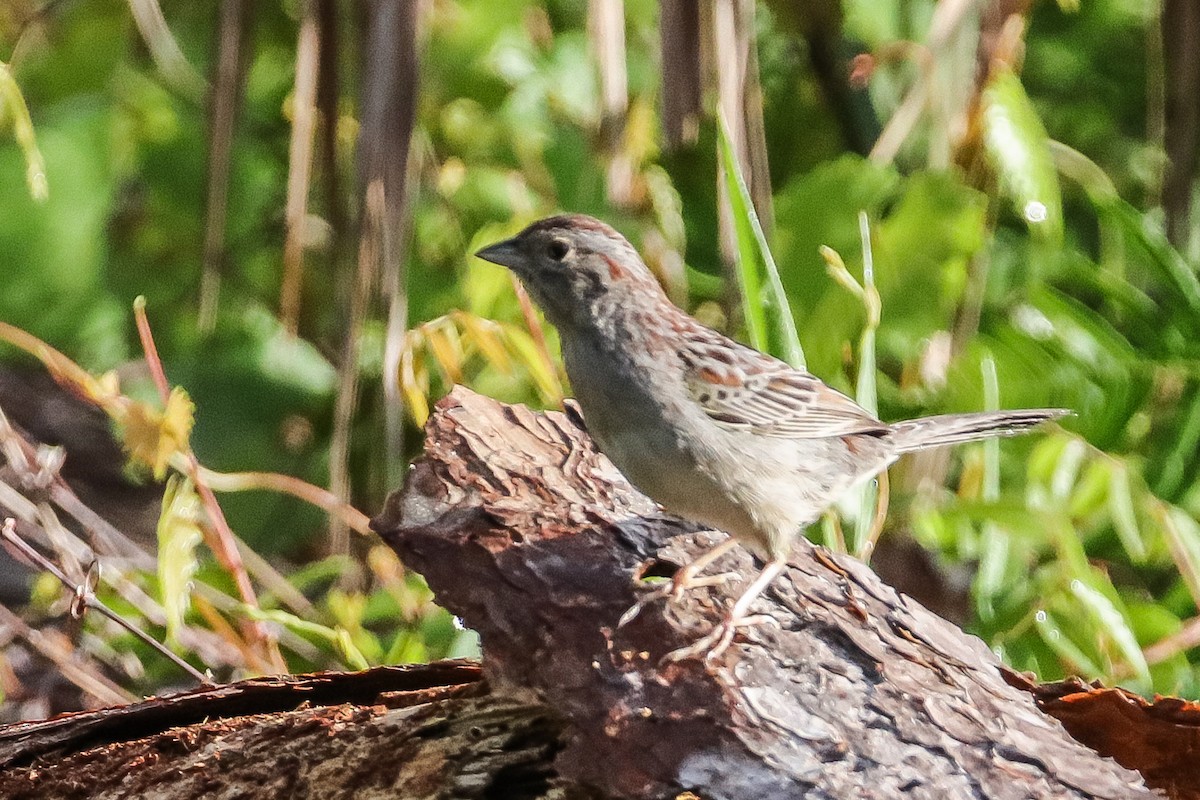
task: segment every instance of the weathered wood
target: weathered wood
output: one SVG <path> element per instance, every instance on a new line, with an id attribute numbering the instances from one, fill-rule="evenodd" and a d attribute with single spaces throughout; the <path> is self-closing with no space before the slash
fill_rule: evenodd
<path id="1" fill-rule="evenodd" d="M 460 799 L 591 800 L 599 794 L 559 780 L 552 767 L 553 755 L 562 745 L 562 721 L 542 706 L 488 694 L 475 665 L 453 662 L 409 668 L 381 668 L 360 673 L 260 679 L 151 700 L 134 705 L 68 715 L 53 720 L 9 726 L 0 732 L 0 797 L 18 800 L 93 798 L 155 798 L 159 800 L 190 800 L 231 798 L 336 800 L 353 798 Z"/>
<path id="2" fill-rule="evenodd" d="M 565 718 L 567 745 L 554 762 L 561 777 L 629 798 L 671 797 L 689 790 L 704 798 L 1153 798 L 1138 776 L 1074 741 L 1056 721 L 1038 711 L 1031 697 L 1004 682 L 999 662 L 986 646 L 885 585 L 862 563 L 805 544 L 754 610 L 773 621 L 744 631 L 718 661 L 660 662 L 663 655 L 702 636 L 745 581 L 694 591 L 680 603 L 657 602 L 619 631 L 615 622 L 636 599 L 635 575 L 669 574 L 717 536 L 663 515 L 601 456 L 572 417 L 505 406 L 460 388 L 441 403 L 427 430 L 426 454 L 374 525 L 410 566 L 423 573 L 440 602 L 481 633 L 486 677 L 496 693 L 540 700 Z M 738 549 L 714 568 L 752 575 L 752 559 Z"/>
<path id="3" fill-rule="evenodd" d="M 1018 675 L 1009 674 L 1009 680 L 1016 686 L 1032 693 L 1041 709 L 1060 721 L 1072 736 L 1098 752 L 1140 772 L 1148 784 L 1161 791 L 1172 800 L 1200 800 L 1200 763 L 1196 756 L 1200 749 L 1200 704 L 1174 697 L 1158 697 L 1152 702 L 1119 688 L 1106 688 L 1097 683 L 1088 684 L 1077 678 L 1037 685 Z"/>
<path id="4" fill-rule="evenodd" d="M 413 705 L 453 696 L 466 688 L 475 691 L 482 677 L 478 665 L 463 661 L 449 661 L 415 667 L 381 667 L 355 673 L 325 673 L 303 676 L 282 676 L 251 679 L 234 684 L 205 687 L 163 697 L 153 697 L 139 703 L 61 715 L 48 720 L 18 723 L 0 728 L 0 769 L 26 766 L 37 761 L 50 762 L 64 754 L 200 723 L 206 720 L 292 711 L 301 706 L 372 705 L 385 700 L 390 707 Z"/>

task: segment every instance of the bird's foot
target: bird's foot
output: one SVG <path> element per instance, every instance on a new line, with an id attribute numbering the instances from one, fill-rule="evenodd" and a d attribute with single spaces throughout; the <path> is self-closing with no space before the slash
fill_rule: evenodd
<path id="1" fill-rule="evenodd" d="M 763 624 L 778 622 L 770 615 L 754 615 L 736 619 L 731 615 L 727 615 L 710 633 L 688 646 L 669 652 L 662 658 L 661 663 L 678 662 L 690 658 L 703 656 L 705 661 L 714 661 L 731 645 L 738 628 L 751 627 Z"/>
<path id="2" fill-rule="evenodd" d="M 698 577 L 700 573 L 722 555 L 737 546 L 734 537 L 727 537 L 697 557 L 690 563 L 677 570 L 669 583 L 643 596 L 628 610 L 624 613 L 618 622 L 617 630 L 631 622 L 648 606 L 664 598 L 670 598 L 677 603 L 688 589 L 704 586 L 719 585 L 730 578 L 733 574 L 721 574 L 704 578 Z"/>
<path id="3" fill-rule="evenodd" d="M 771 582 L 781 573 L 787 564 L 783 556 L 777 556 L 767 563 L 712 632 L 691 645 L 668 653 L 664 658 L 664 662 L 678 661 L 704 653 L 706 661 L 714 660 L 726 650 L 732 642 L 737 628 L 760 624 L 767 621 L 774 621 L 772 617 L 764 615 L 748 615 L 750 607 Z"/>
<path id="4" fill-rule="evenodd" d="M 689 589 L 720 585 L 736 577 L 736 573 L 722 573 L 710 576 L 698 577 L 684 569 L 677 572 L 673 579 L 647 592 L 634 603 L 622 616 L 616 625 L 618 630 L 633 621 L 647 607 L 663 599 L 668 599 L 672 602 L 679 602 Z"/>

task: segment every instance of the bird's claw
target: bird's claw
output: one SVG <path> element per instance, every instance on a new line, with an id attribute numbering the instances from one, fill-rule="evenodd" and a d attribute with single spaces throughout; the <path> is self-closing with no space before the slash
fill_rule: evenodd
<path id="1" fill-rule="evenodd" d="M 648 592 L 636 601 L 620 618 L 616 626 L 618 630 L 631 622 L 648 606 L 662 599 L 677 603 L 682 600 L 686 591 L 690 589 L 723 584 L 733 578 L 737 577 L 735 573 L 722 573 L 710 576 L 696 577 L 681 570 L 671 581 Z"/>
<path id="2" fill-rule="evenodd" d="M 777 623 L 775 619 L 768 615 L 754 615 L 738 619 L 728 616 L 715 626 L 711 632 L 688 646 L 674 650 L 663 656 L 660 663 L 672 663 L 703 655 L 704 661 L 709 662 L 716 660 L 732 643 L 738 628 L 749 627 L 767 623 Z"/>

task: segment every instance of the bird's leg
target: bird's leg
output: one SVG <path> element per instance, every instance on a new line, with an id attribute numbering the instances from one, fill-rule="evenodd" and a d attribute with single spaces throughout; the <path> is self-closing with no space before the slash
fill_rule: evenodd
<path id="1" fill-rule="evenodd" d="M 700 573 L 710 565 L 737 545 L 737 541 L 733 536 L 728 537 L 699 555 L 689 563 L 678 570 L 673 576 L 670 583 L 671 588 L 670 595 L 673 601 L 681 600 L 686 589 L 709 585 L 717 585 L 728 579 L 729 575 L 724 573 L 704 579 L 698 577 Z"/>
<path id="2" fill-rule="evenodd" d="M 706 660 L 715 659 L 728 648 L 738 627 L 760 624 L 773 618 L 766 616 L 748 616 L 747 612 L 753 603 L 786 566 L 786 557 L 780 556 L 769 561 L 734 604 L 724 618 L 710 633 L 691 645 L 671 652 L 664 657 L 664 661 L 677 661 L 704 653 Z"/>
<path id="3" fill-rule="evenodd" d="M 635 619 L 645 607 L 665 597 L 669 597 L 677 603 L 687 589 L 710 585 L 717 585 L 729 579 L 730 575 L 723 574 L 702 578 L 698 577 L 699 573 L 720 557 L 736 546 L 737 542 L 734 537 L 730 536 L 702 553 L 686 565 L 678 569 L 667 586 L 644 595 L 622 616 L 617 625 L 618 629 Z"/>

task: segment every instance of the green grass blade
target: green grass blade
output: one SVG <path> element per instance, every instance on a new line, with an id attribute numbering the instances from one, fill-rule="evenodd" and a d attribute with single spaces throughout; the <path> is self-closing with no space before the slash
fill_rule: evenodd
<path id="1" fill-rule="evenodd" d="M 1054 242 L 1061 241 L 1063 227 L 1061 190 L 1046 131 L 1019 78 L 1010 69 L 1004 68 L 996 71 L 981 95 L 984 148 L 989 161 L 999 178 L 1001 191 L 1009 197 L 1032 233 Z"/>
<path id="2" fill-rule="evenodd" d="M 1073 580 L 1070 585 L 1071 593 L 1093 619 L 1099 629 L 1107 634 L 1127 664 L 1138 678 L 1148 685 L 1151 681 L 1148 665 L 1127 618 L 1123 610 L 1118 608 L 1105 593 L 1080 580 Z M 1116 590 L 1109 584 L 1108 588 L 1115 596 Z"/>
<path id="3" fill-rule="evenodd" d="M 1193 324 L 1200 324 L 1200 280 L 1184 258 L 1169 242 L 1160 225 L 1152 221 L 1131 205 L 1119 200 L 1113 203 L 1109 212 L 1132 242 L 1139 246 L 1149 258 L 1149 264 L 1169 286 L 1186 306 Z"/>
<path id="4" fill-rule="evenodd" d="M 982 619 L 990 620 L 995 612 L 994 600 L 999 597 L 1004 586 L 1004 581 L 1011 550 L 1011 536 L 1005 528 L 993 520 L 987 520 L 982 526 L 981 551 L 975 584 L 976 608 Z M 1000 450 L 998 437 L 982 442 L 983 456 L 983 473 L 982 500 L 986 503 L 995 503 L 1000 498 Z M 981 368 L 984 397 L 984 410 L 995 411 L 999 409 L 999 384 L 995 360 L 989 355 L 982 360 Z"/>
<path id="5" fill-rule="evenodd" d="M 859 369 L 856 382 L 856 401 L 873 416 L 878 414 L 878 404 L 876 348 L 876 336 L 881 314 L 880 300 L 874 278 L 873 252 L 871 245 L 869 221 L 866 212 L 859 212 L 860 235 L 863 258 L 862 298 L 867 318 L 860 340 L 859 349 Z M 861 487 L 858 512 L 855 524 L 854 551 L 857 556 L 865 561 L 869 559 L 880 531 L 876 529 L 876 507 L 881 501 L 882 488 L 879 477 L 867 482 Z"/>
<path id="6" fill-rule="evenodd" d="M 804 369 L 806 363 L 786 294 L 744 179 L 741 173 L 726 122 L 722 116 L 719 126 L 719 144 L 720 158 L 734 223 L 744 314 L 751 344 L 758 349 L 777 355 L 794 367 Z M 760 269 L 765 273 L 771 292 L 764 294 Z"/>
<path id="7" fill-rule="evenodd" d="M 0 127 L 5 121 L 6 115 L 10 119 L 15 138 L 23 153 L 26 161 L 26 177 L 30 193 L 35 201 L 42 202 L 47 199 L 49 189 L 45 171 L 45 163 L 37 143 L 28 107 L 8 65 L 0 61 Z"/>

